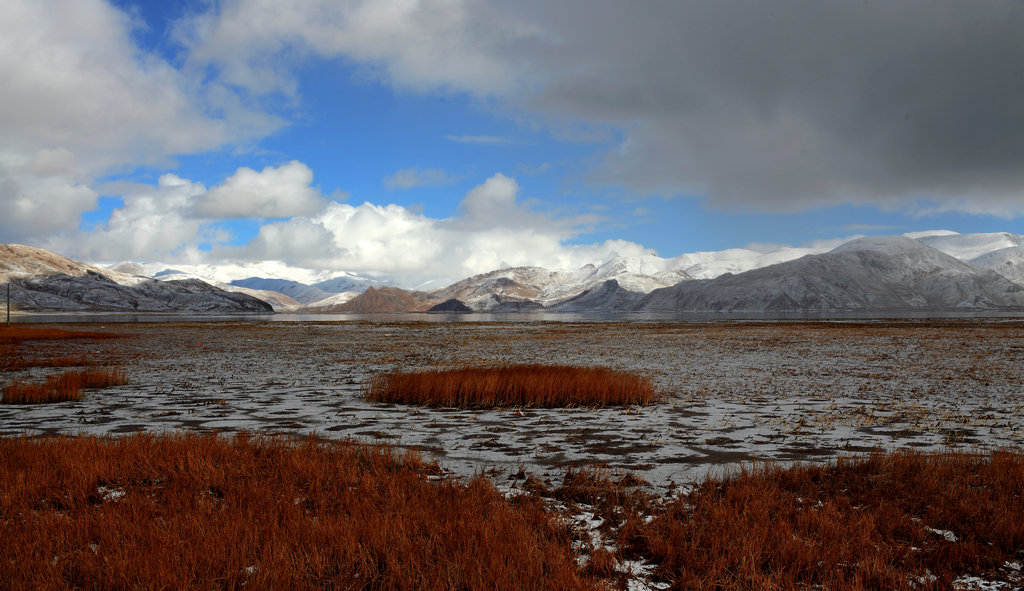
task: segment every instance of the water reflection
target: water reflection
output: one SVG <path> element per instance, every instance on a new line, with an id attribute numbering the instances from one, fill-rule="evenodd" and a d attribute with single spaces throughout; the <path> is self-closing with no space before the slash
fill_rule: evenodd
<path id="1" fill-rule="evenodd" d="M 904 320 L 981 319 L 1005 319 L 1024 318 L 1024 313 L 1008 311 L 959 311 L 903 310 L 899 311 L 799 311 L 775 312 L 680 312 L 676 313 L 652 312 L 605 312 L 595 313 L 569 312 L 487 313 L 388 313 L 366 314 L 299 314 L 293 313 L 218 315 L 188 314 L 84 312 L 64 313 L 22 313 L 11 316 L 11 323 L 64 323 L 85 322 L 136 323 L 159 322 L 412 322 L 667 322 L 792 321 Z"/>

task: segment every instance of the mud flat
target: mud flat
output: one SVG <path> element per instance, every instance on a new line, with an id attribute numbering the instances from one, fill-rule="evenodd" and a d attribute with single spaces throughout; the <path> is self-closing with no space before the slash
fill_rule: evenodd
<path id="1" fill-rule="evenodd" d="M 887 322 L 724 322 L 720 323 L 642 322 L 203 322 L 81 323 L 74 328 L 121 333 L 130 338 L 99 341 L 25 342 L 16 355 L 87 356 L 104 366 L 124 367 L 129 384 L 92 392 L 80 401 L 46 405 L 0 405 L 0 435 L 59 433 L 108 434 L 180 430 L 275 433 L 385 442 L 423 450 L 455 474 L 532 472 L 557 477 L 568 467 L 595 464 L 633 472 L 660 488 L 690 482 L 706 474 L 722 474 L 743 463 L 817 461 L 873 450 L 914 449 L 925 451 L 1021 448 L 1024 438 L 1024 323 L 1020 320 L 891 321 Z M 476 411 L 453 408 L 432 409 L 367 402 L 362 396 L 372 376 L 385 371 L 492 365 L 505 363 L 549 363 L 611 367 L 648 375 L 665 397 L 656 405 L 630 408 L 512 409 Z M 31 368 L 0 373 L 0 383 L 45 378 L 54 368 Z"/>

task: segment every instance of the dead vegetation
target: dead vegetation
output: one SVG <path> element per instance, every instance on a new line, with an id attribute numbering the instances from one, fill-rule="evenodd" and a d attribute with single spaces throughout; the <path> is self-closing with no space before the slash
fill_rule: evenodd
<path id="1" fill-rule="evenodd" d="M 952 452 L 929 455 L 905 452 L 842 459 L 829 466 L 767 467 L 752 469 L 728 479 L 710 479 L 659 509 L 651 521 L 631 520 L 618 531 L 622 557 L 643 556 L 659 565 L 655 576 L 683 589 L 951 589 L 958 575 L 981 574 L 1000 580 L 1000 567 L 1024 557 L 1024 456 L 1019 452 L 997 452 L 986 456 Z"/>
<path id="2" fill-rule="evenodd" d="M 102 388 L 127 384 L 127 380 L 124 370 L 92 368 L 81 370 L 69 370 L 57 375 L 50 375 L 44 383 L 33 383 L 16 380 L 4 387 L 1 404 L 38 404 L 81 400 L 85 389 Z"/>
<path id="3" fill-rule="evenodd" d="M 99 358 L 95 352 L 88 356 L 80 353 L 73 355 L 61 355 L 56 352 L 59 347 L 75 341 L 92 341 L 122 338 L 117 334 L 93 331 L 72 331 L 59 329 L 16 326 L 0 328 L 0 372 L 16 372 L 36 368 L 90 367 L 86 369 L 73 369 L 47 376 L 42 384 L 17 377 L 2 388 L 1 404 L 35 404 L 82 400 L 84 390 L 127 384 L 125 372 L 120 369 L 91 368 L 99 363 Z M 35 348 L 27 346 L 36 342 Z M 39 341 L 45 345 L 38 346 Z"/>
<path id="4" fill-rule="evenodd" d="M 365 398 L 372 401 L 428 406 L 471 408 L 519 407 L 591 407 L 644 405 L 652 403 L 657 398 L 650 379 L 629 372 L 600 367 L 584 367 L 530 364 L 480 368 L 449 369 L 417 372 L 392 372 L 378 375 L 371 382 Z"/>
<path id="5" fill-rule="evenodd" d="M 369 589 L 609 589 L 625 585 L 641 564 L 652 581 L 680 589 L 952 589 L 957 577 L 969 573 L 1019 586 L 1021 574 L 1003 568 L 1024 555 L 1024 454 L 1004 451 L 986 455 L 892 453 L 843 460 L 824 466 L 760 467 L 726 478 L 710 478 L 666 500 L 655 496 L 641 479 L 598 468 L 570 469 L 557 488 L 523 474 L 522 495 L 503 495 L 483 475 L 464 481 L 438 477 L 437 466 L 396 448 L 312 439 L 256 438 L 243 433 L 233 438 L 193 434 L 135 435 L 113 438 L 0 439 L 0 517 L 6 532 L 0 540 L 0 577 L 15 588 L 80 589 L 134 588 Z"/>
<path id="6" fill-rule="evenodd" d="M 24 326 L 2 326 L 0 330 L 0 345 L 11 344 L 19 344 L 26 341 L 55 340 L 90 339 L 104 339 L 121 338 L 122 335 L 107 332 L 91 331 L 73 331 L 49 328 L 40 328 Z"/>
<path id="7" fill-rule="evenodd" d="M 5 530 L 0 542 L 0 578 L 13 588 L 65 589 L 159 588 L 170 589 L 391 589 L 597 589 L 599 585 L 578 575 L 568 529 L 534 497 L 505 500 L 489 481 L 479 477 L 464 483 L 430 478 L 436 467 L 390 448 L 309 439 L 300 443 L 238 435 L 233 440 L 212 435 L 179 434 L 92 438 L 0 439 L 0 520 Z"/>

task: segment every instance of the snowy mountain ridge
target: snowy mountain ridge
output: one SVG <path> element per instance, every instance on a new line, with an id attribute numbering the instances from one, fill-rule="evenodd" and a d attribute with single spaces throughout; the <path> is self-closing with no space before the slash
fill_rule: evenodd
<path id="1" fill-rule="evenodd" d="M 1024 312 L 1024 288 L 993 271 L 972 266 L 918 240 L 902 236 L 861 238 L 845 243 L 826 253 L 807 255 L 798 259 L 752 270 L 739 274 L 726 274 L 713 279 L 683 282 L 671 287 L 653 291 L 635 306 L 636 310 L 667 312 L 785 312 L 810 311 L 833 312 L 856 311 L 889 313 L 916 310 L 945 311 L 974 310 L 1012 310 Z"/>
<path id="2" fill-rule="evenodd" d="M 0 282 L 9 285 L 12 307 L 23 310 L 146 312 L 182 312 L 227 314 L 250 313 L 266 314 L 273 312 L 272 306 L 263 300 L 246 294 L 228 292 L 195 278 L 190 278 L 161 281 L 155 279 L 92 266 L 38 248 L 13 244 L 0 245 Z"/>
<path id="3" fill-rule="evenodd" d="M 671 308 L 681 306 L 715 309 L 873 309 L 877 306 L 915 308 L 933 306 L 954 309 L 1017 306 L 1009 285 L 1024 286 L 1024 236 L 1009 233 L 959 234 L 944 230 L 893 236 L 872 236 L 822 242 L 806 246 L 752 245 L 745 248 L 683 254 L 669 259 L 652 255 L 617 258 L 572 269 L 551 270 L 539 267 L 512 267 L 482 273 L 447 286 L 410 296 L 416 310 L 431 302 L 457 300 L 476 311 L 506 312 L 531 310 L 600 311 Z M 86 265 L 30 246 L 31 252 L 10 253 L 0 265 L 0 280 L 10 276 L 23 283 L 26 277 L 59 276 L 106 280 L 109 284 L 129 287 L 156 283 L 206 285 L 212 289 L 249 295 L 271 304 L 276 311 L 328 312 L 373 309 L 375 298 L 358 299 L 369 287 L 390 289 L 389 308 L 402 305 L 389 279 L 346 273 L 302 270 L 292 275 L 293 268 L 278 261 L 224 265 L 169 265 L 135 262 L 120 263 L 108 268 Z M 680 295 L 667 304 L 665 288 L 677 288 Z M 727 291 L 713 293 L 707 282 Z M 275 276 L 245 275 L 261 271 Z M 48 299 L 48 306 L 65 305 Z M 107 297 L 102 306 L 114 306 Z"/>

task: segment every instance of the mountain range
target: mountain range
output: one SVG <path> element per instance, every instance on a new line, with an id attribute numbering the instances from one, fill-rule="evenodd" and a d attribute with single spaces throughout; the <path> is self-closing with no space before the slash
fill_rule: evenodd
<path id="1" fill-rule="evenodd" d="M 273 306 L 262 299 L 247 294 L 225 291 L 196 278 L 184 278 L 161 280 L 88 265 L 48 251 L 27 246 L 6 244 L 0 246 L 0 282 L 9 286 L 11 307 L 19 310 L 60 311 L 155 312 L 182 312 L 216 314 L 273 314 Z"/>
<path id="2" fill-rule="evenodd" d="M 992 311 L 1024 312 L 1024 236 L 1008 233 L 968 234 L 940 231 L 905 235 L 860 238 L 801 248 L 763 246 L 679 255 L 670 259 L 654 256 L 614 258 L 599 265 L 554 270 L 537 267 L 511 267 L 473 276 L 437 289 L 422 291 L 400 289 L 384 278 L 345 273 L 307 277 L 254 276 L 224 280 L 227 273 L 215 267 L 125 262 L 106 267 L 92 266 L 32 247 L 0 244 L 0 283 L 11 282 L 13 303 L 18 309 L 262 313 L 270 312 L 335 313 L 421 312 L 426 311 L 533 312 L 781 313 L 785 312 L 886 314 L 913 311 L 937 312 Z M 250 265 L 231 273 L 260 272 L 260 266 Z"/>

